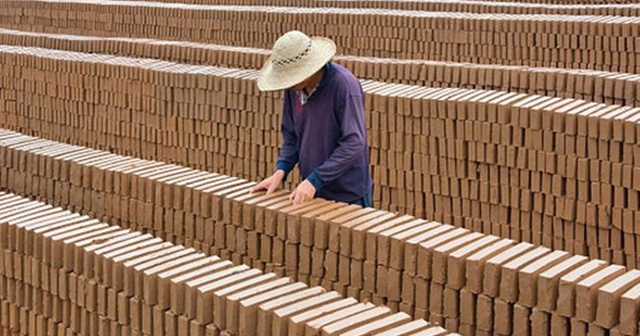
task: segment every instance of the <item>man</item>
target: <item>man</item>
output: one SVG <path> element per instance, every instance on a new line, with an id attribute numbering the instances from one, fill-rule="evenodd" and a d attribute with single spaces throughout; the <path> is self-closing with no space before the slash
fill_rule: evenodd
<path id="1" fill-rule="evenodd" d="M 257 84 L 261 91 L 285 90 L 282 123 L 283 142 L 275 173 L 255 186 L 252 191 L 266 190 L 268 194 L 276 190 L 297 163 L 304 181 L 294 190 L 290 197 L 295 205 L 317 197 L 370 207 L 372 202 L 371 197 L 372 184 L 369 169 L 369 153 L 364 116 L 364 104 L 362 87 L 353 74 L 343 67 L 330 61 L 337 51 L 334 42 L 329 39 L 318 37 L 311 38 L 299 31 L 291 31 L 280 37 L 275 43 L 270 57 L 262 69 Z"/>

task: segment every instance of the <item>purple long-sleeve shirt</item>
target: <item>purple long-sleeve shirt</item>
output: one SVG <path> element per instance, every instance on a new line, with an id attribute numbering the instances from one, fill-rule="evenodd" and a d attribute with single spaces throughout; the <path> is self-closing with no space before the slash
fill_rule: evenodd
<path id="1" fill-rule="evenodd" d="M 369 169 L 369 154 L 364 116 L 364 100 L 362 88 L 357 78 L 346 69 L 338 64 L 330 63 L 326 66 L 322 81 L 304 105 L 300 100 L 300 93 L 290 89 L 285 92 L 282 122 L 283 142 L 276 168 L 281 169 L 288 175 L 295 165 L 299 164 L 302 177 L 312 183 L 316 189 L 316 197 L 351 203 L 363 198 L 371 189 L 372 184 Z"/>

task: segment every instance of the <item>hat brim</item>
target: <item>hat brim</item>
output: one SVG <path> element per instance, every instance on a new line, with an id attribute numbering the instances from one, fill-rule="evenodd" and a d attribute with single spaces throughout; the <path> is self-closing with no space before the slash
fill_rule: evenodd
<path id="1" fill-rule="evenodd" d="M 257 86 L 260 91 L 276 91 L 290 88 L 302 82 L 320 70 L 325 64 L 331 60 L 336 53 L 336 44 L 330 39 L 322 37 L 311 37 L 313 44 L 309 53 L 305 58 L 298 62 L 284 67 L 273 67 L 271 56 L 260 71 L 260 75 L 257 81 Z"/>

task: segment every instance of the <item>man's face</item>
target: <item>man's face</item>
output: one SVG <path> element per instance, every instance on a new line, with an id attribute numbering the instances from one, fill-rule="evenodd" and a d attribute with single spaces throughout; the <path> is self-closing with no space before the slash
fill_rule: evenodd
<path id="1" fill-rule="evenodd" d="M 294 91 L 301 91 L 306 87 L 308 86 L 308 82 L 309 82 L 311 78 L 308 78 L 306 79 L 300 83 L 291 87 Z"/>

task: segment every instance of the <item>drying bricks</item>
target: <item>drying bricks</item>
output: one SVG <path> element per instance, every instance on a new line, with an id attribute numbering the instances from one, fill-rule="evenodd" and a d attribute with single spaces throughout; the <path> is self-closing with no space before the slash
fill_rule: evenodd
<path id="1" fill-rule="evenodd" d="M 2 285 L 0 293 L 3 316 L 2 329 L 32 335 L 63 334 L 80 335 L 300 335 L 299 330 L 305 329 L 315 330 L 308 335 L 377 335 L 400 328 L 442 335 L 451 334 L 422 320 L 413 321 L 404 313 L 392 313 L 388 308 L 358 304 L 354 299 L 344 298 L 335 292 L 327 292 L 318 286 L 310 288 L 303 284 L 244 266 L 236 266 L 215 256 L 208 256 L 191 248 L 164 242 L 149 235 L 101 223 L 84 216 L 10 194 L 0 193 L 0 229 L 2 233 L 0 279 Z M 324 318 L 351 308 L 352 314 L 342 313 L 330 322 L 322 323 Z"/>
<path id="2" fill-rule="evenodd" d="M 634 267 L 637 263 L 637 229 L 633 224 L 639 208 L 640 176 L 637 167 L 637 127 L 640 114 L 637 108 L 568 99 L 496 91 L 431 88 L 363 81 L 374 184 L 374 203 L 376 207 L 410 214 L 486 233 L 580 254 Z M 278 156 L 281 98 L 278 93 L 258 94 L 254 81 L 257 71 L 179 64 L 101 55 L 91 55 L 43 49 L 4 46 L 0 55 L 8 77 L 3 89 L 4 108 L 0 125 L 25 133 L 94 148 L 115 150 L 119 154 L 171 162 L 252 180 L 260 179 L 271 172 Z M 286 203 L 265 200 L 257 204 L 256 217 L 266 219 L 265 228 L 271 234 L 278 226 L 273 210 L 287 207 Z M 294 248 L 278 241 L 263 241 L 265 251 L 271 243 L 278 259 L 286 253 L 295 254 Z M 199 176 L 186 178 L 170 175 L 179 184 L 197 184 Z M 209 242 L 216 232 L 201 232 L 202 224 L 186 218 Z M 302 240 L 304 258 L 314 254 L 312 242 Z M 301 227 L 305 222 L 303 209 L 285 209 L 296 213 Z M 60 94 L 49 93 L 41 84 L 43 77 Z M 21 73 L 24 83 L 15 87 L 13 73 Z M 80 101 L 80 90 L 88 91 L 89 105 Z M 280 234 L 296 241 L 298 229 Z M 256 241 L 256 236 L 241 236 L 242 241 Z M 299 178 L 296 170 L 287 186 Z M 333 253 L 328 260 L 333 263 L 340 257 Z M 148 208 L 146 220 L 154 218 Z M 225 190 L 229 195 L 243 191 Z"/>
<path id="3" fill-rule="evenodd" d="M 291 204 L 285 191 L 269 195 L 247 193 L 253 183 L 244 180 L 47 141 L 4 130 L 0 136 L 3 161 L 2 186 L 25 195 L 38 195 L 47 202 L 86 213 L 129 228 L 151 233 L 160 239 L 130 231 L 120 237 L 136 243 L 130 249 L 86 246 L 95 232 L 114 235 L 110 228 L 88 218 L 71 226 L 81 237 L 69 236 L 65 225 L 55 229 L 54 240 L 43 240 L 44 250 L 36 248 L 34 254 L 55 249 L 55 256 L 48 257 L 54 265 L 82 265 L 83 271 L 132 297 L 133 304 L 153 303 L 163 308 L 176 307 L 175 312 L 203 326 L 216 321 L 216 293 L 230 294 L 244 285 L 251 286 L 285 276 L 301 282 L 303 292 L 285 299 L 315 305 L 334 296 L 311 299 L 327 290 L 389 308 L 373 310 L 373 305 L 360 306 L 352 314 L 360 319 L 385 318 L 394 311 L 426 319 L 451 331 L 464 333 L 539 334 L 563 326 L 572 330 L 612 330 L 632 336 L 637 327 L 639 274 L 622 266 L 548 249 L 403 215 L 321 200 L 295 206 Z M 240 300 L 239 314 L 254 316 L 259 326 L 280 330 L 283 318 L 293 316 L 299 304 L 287 309 L 260 296 L 255 299 L 265 311 L 243 308 Z M 230 261 L 187 272 L 172 271 L 171 267 L 192 262 L 199 264 L 206 255 L 217 254 Z M 88 252 L 90 257 L 76 258 L 73 249 L 56 250 L 67 242 L 77 244 Z M 364 327 L 355 321 L 320 324 L 332 328 Z M 29 219 L 30 204 L 24 204 L 15 220 Z M 55 209 L 42 222 L 55 222 Z M 166 290 L 156 296 L 146 287 Z M 50 194 L 46 190 L 50 184 L 56 185 Z M 321 328 L 314 323 L 304 330 Z M 229 313 L 228 317 L 235 320 L 237 313 Z M 31 246 L 16 242 L 12 246 Z"/>

